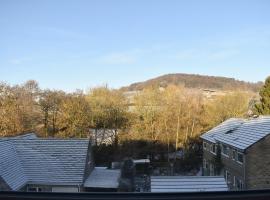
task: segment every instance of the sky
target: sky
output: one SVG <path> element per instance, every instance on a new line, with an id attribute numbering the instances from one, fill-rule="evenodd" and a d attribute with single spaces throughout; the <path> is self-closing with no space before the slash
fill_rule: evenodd
<path id="1" fill-rule="evenodd" d="M 252 82 L 263 81 L 270 73 L 270 0 L 264 0 L 124 0 L 48 0 L 44 1 L 28 0 L 0 0 L 0 81 L 12 84 L 20 84 L 30 79 L 38 80 L 41 88 L 61 89 L 67 91 L 74 91 L 76 88 L 86 90 L 91 87 L 107 84 L 111 87 L 116 88 L 170 73 L 187 73 L 218 76 L 224 76 Z"/>

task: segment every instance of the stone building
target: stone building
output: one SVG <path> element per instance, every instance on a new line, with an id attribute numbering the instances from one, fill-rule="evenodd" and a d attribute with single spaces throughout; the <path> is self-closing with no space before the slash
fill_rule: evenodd
<path id="1" fill-rule="evenodd" d="M 28 134 L 23 136 L 8 138 L 0 138 L 0 191 L 17 191 L 40 192 L 81 192 L 88 191 L 88 187 L 86 183 L 91 179 L 91 175 L 95 170 L 91 151 L 91 147 L 89 139 L 50 139 L 38 138 L 33 134 Z M 114 181 L 113 189 L 117 190 L 118 184 L 118 176 L 110 177 L 110 183 Z M 103 188 L 106 192 L 108 185 L 108 181 L 104 181 L 104 185 L 100 184 L 97 186 L 102 192 Z M 102 174 L 102 177 L 95 176 L 96 179 L 109 179 Z M 105 173 L 106 169 L 102 171 Z"/>
<path id="2" fill-rule="evenodd" d="M 231 190 L 256 189 L 270 189 L 270 117 L 267 116 L 249 119 L 241 119 L 233 118 L 224 122 L 201 136 L 203 140 L 203 174 L 206 176 L 213 176 L 224 175 L 225 178 L 228 185 Z"/>

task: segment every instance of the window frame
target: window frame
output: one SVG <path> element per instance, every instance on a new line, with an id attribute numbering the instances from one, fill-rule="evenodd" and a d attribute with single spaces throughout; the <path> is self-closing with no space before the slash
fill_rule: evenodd
<path id="1" fill-rule="evenodd" d="M 215 176 L 215 168 L 214 164 L 211 163 L 209 164 L 210 176 Z"/>
<path id="2" fill-rule="evenodd" d="M 206 150 L 207 150 L 207 142 L 203 141 L 203 149 Z"/>
<path id="3" fill-rule="evenodd" d="M 29 187 L 29 185 L 27 188 L 27 192 L 38 192 L 42 192 L 42 188 L 37 186 L 31 186 Z M 31 190 L 32 191 L 30 191 L 30 190 Z"/>
<path id="4" fill-rule="evenodd" d="M 206 159 L 205 165 L 205 169 L 207 169 L 208 170 L 210 166 L 209 167 L 209 163 Z"/>
<path id="5" fill-rule="evenodd" d="M 210 145 L 210 152 L 215 155 L 217 155 L 217 145 L 213 143 L 213 144 Z M 214 146 L 214 151 L 212 151 L 213 149 Z"/>
<path id="6" fill-rule="evenodd" d="M 236 189 L 237 190 L 243 190 L 244 188 L 244 182 L 240 179 L 235 176 L 234 177 L 234 186 Z"/>
<path id="7" fill-rule="evenodd" d="M 238 150 L 234 149 L 232 151 L 232 160 L 235 160 L 236 162 L 237 158 L 237 151 Z"/>
<path id="8" fill-rule="evenodd" d="M 227 184 L 231 184 L 231 179 L 230 181 L 231 177 L 231 173 L 227 170 L 225 170 L 225 179 Z M 229 180 L 228 181 L 228 179 L 229 179 Z"/>
<path id="9" fill-rule="evenodd" d="M 224 156 L 229 158 L 229 150 L 230 150 L 229 146 L 228 146 L 224 144 L 220 145 L 222 146 L 222 149 L 221 154 Z M 227 154 L 224 153 L 224 148 L 225 146 L 227 150 Z"/>

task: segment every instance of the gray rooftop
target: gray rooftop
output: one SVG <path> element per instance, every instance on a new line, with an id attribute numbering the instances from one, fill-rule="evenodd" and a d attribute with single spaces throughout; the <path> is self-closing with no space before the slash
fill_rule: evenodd
<path id="1" fill-rule="evenodd" d="M 224 177 L 214 176 L 152 176 L 151 179 L 151 192 L 199 192 L 206 191 L 204 192 L 213 191 L 228 191 L 228 188 L 226 183 Z"/>
<path id="2" fill-rule="evenodd" d="M 91 174 L 89 176 L 86 180 L 84 184 L 84 187 L 95 188 L 118 188 L 120 175 L 120 170 L 113 169 L 109 169 L 102 167 L 95 167 Z"/>
<path id="3" fill-rule="evenodd" d="M 38 138 L 35 133 L 26 133 L 28 134 L 19 135 L 15 137 L 11 137 L 10 139 L 37 139 Z"/>
<path id="4" fill-rule="evenodd" d="M 251 119 L 244 120 L 246 119 L 236 119 L 234 118 L 227 120 L 209 131 L 201 136 L 201 138 L 214 143 L 219 142 L 235 147 L 241 150 L 245 150 L 246 149 L 260 140 L 270 134 L 270 116 L 263 116 Z"/>
<path id="5" fill-rule="evenodd" d="M 5 140 L 0 141 L 0 176 L 2 177 L 12 190 L 16 190 L 23 186 L 27 181 L 27 179 L 24 172 L 16 150 L 14 146 L 11 141 Z"/>
<path id="6" fill-rule="evenodd" d="M 28 137 L 19 138 L 15 137 L 12 139 L 4 139 L 0 140 L 0 175 L 13 190 L 17 190 L 28 183 L 37 184 L 67 185 L 82 184 L 89 142 L 89 140 L 85 139 L 36 139 L 31 136 L 29 140 Z"/>

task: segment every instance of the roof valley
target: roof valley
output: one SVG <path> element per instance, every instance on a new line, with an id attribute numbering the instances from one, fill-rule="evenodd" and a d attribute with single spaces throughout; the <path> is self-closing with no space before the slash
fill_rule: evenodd
<path id="1" fill-rule="evenodd" d="M 247 119 L 232 118 L 225 121 L 207 132 L 201 136 L 201 138 L 213 143 L 220 142 L 232 146 L 241 150 L 245 150 L 263 138 L 270 134 L 270 116 L 262 116 L 257 118 Z"/>

